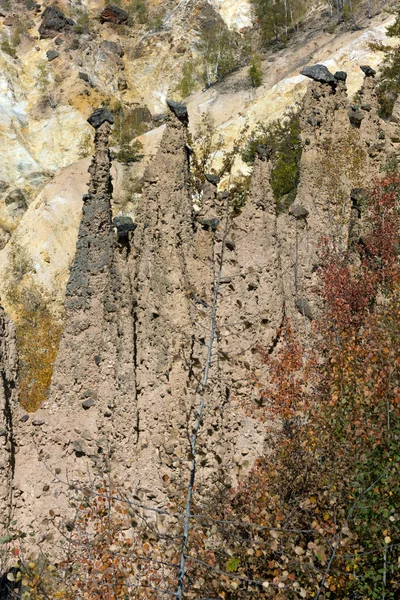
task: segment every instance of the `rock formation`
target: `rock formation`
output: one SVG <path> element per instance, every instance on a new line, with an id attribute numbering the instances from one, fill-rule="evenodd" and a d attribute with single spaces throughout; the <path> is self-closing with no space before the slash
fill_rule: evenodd
<path id="1" fill-rule="evenodd" d="M 15 338 L 15 332 L 12 324 L 0 306 L 0 507 L 0 535 L 5 533 L 11 517 L 13 501 L 13 482 L 15 471 L 15 430 L 14 415 L 15 407 L 18 401 L 18 382 L 17 373 L 18 359 Z"/>
<path id="2" fill-rule="evenodd" d="M 206 403 L 198 441 L 197 494 L 204 497 L 222 476 L 226 485 L 237 483 L 263 449 L 265 428 L 244 411 L 245 404 L 255 400 L 251 377 L 264 374 L 259 348 L 274 352 L 285 315 L 292 318 L 299 332 L 307 333 L 317 305 L 314 292 L 321 236 L 333 235 L 345 251 L 351 223 L 360 213 L 355 190 L 367 185 L 383 168 L 385 157 L 390 150 L 379 118 L 373 77 L 365 77 L 357 108 L 365 113 L 358 126 L 350 119 L 345 77 L 336 77 L 335 84 L 312 82 L 301 115 L 303 146 L 300 183 L 294 205 L 278 215 L 270 184 L 270 166 L 267 155 L 258 158 L 253 168 L 248 200 L 240 215 L 231 214 L 228 194 L 218 195 L 214 179 L 206 176 L 197 213 L 193 209 L 187 136 L 187 112 L 182 119 L 171 113 L 157 154 L 145 173 L 143 193 L 134 220 L 118 217 L 113 222 L 111 206 L 112 189 L 108 143 L 112 116 L 106 111 L 96 111 L 89 121 L 95 128 L 95 154 L 90 168 L 91 180 L 84 202 L 75 258 L 71 268 L 65 303 L 65 325 L 47 403 L 33 416 L 14 423 L 15 449 L 15 472 L 13 480 L 15 516 L 26 528 L 33 527 L 42 541 L 48 536 L 48 512 L 51 508 L 61 521 L 68 514 L 72 481 L 79 486 L 98 481 L 106 471 L 118 480 L 127 494 L 154 508 L 163 508 L 187 486 L 191 434 L 201 395 Z M 206 388 L 202 386 L 212 336 L 215 332 Z"/>

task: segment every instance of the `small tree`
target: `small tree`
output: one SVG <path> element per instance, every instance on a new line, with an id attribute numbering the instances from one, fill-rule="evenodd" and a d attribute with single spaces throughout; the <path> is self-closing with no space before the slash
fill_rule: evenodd
<path id="1" fill-rule="evenodd" d="M 249 79 L 252 87 L 256 88 L 260 86 L 262 82 L 263 75 L 261 56 L 257 54 L 254 54 L 251 61 L 248 72 Z"/>
<path id="2" fill-rule="evenodd" d="M 36 81 L 39 91 L 45 95 L 50 105 L 53 109 L 57 107 L 58 103 L 58 92 L 56 83 L 53 80 L 51 72 L 48 63 L 44 60 L 39 60 L 36 65 Z"/>
<path id="3" fill-rule="evenodd" d="M 216 24 L 204 30 L 202 36 L 199 46 L 200 53 L 203 59 L 205 67 L 204 76 L 206 86 L 209 87 L 219 79 L 224 77 L 238 67 L 237 46 L 236 37 L 235 33 L 230 31 L 227 27 Z"/>

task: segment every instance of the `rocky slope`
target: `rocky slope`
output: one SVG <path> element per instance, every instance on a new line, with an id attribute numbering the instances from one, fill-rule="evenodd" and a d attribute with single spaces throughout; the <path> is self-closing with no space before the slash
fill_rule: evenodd
<path id="1" fill-rule="evenodd" d="M 264 450 L 264 427 L 245 413 L 244 404 L 252 399 L 249 377 L 262 375 L 263 367 L 258 347 L 274 350 L 284 317 L 288 315 L 301 333 L 306 335 L 318 304 L 315 299 L 316 268 L 321 258 L 318 252 L 321 236 L 330 234 L 347 246 L 356 188 L 367 185 L 383 170 L 388 157 L 397 151 L 392 125 L 379 120 L 373 77 L 365 77 L 361 93 L 364 108 L 356 121 L 342 80 L 333 85 L 315 82 L 309 85 L 302 114 L 303 155 L 298 196 L 289 213 L 277 214 L 270 184 L 270 165 L 264 156 L 255 161 L 248 202 L 239 216 L 227 210 L 226 201 L 207 180 L 204 185 L 202 207 L 194 214 L 191 197 L 186 126 L 171 113 L 156 157 L 146 171 L 142 198 L 136 214 L 136 225 L 130 219 L 117 221 L 117 234 L 113 232 L 111 206 L 112 189 L 108 148 L 109 123 L 101 123 L 96 130 L 89 192 L 85 195 L 75 258 L 70 272 L 65 304 L 66 318 L 48 400 L 34 415 L 26 419 L 20 407 L 12 406 L 15 447 L 13 474 L 14 516 L 26 527 L 38 530 L 39 540 L 52 542 L 54 532 L 47 533 L 49 504 L 62 522 L 68 514 L 72 481 L 81 488 L 108 471 L 124 485 L 125 493 L 156 509 L 164 509 L 186 484 L 190 452 L 189 439 L 200 398 L 204 396 L 206 408 L 198 441 L 199 456 L 198 493 L 203 495 L 222 477 L 226 485 L 234 484 L 247 470 L 256 456 Z M 215 310 L 215 337 L 206 389 L 202 385 L 213 326 L 213 306 Z M 220 283 L 215 297 L 215 281 Z"/>
<path id="2" fill-rule="evenodd" d="M 374 67 L 381 55 L 371 55 L 367 44 L 371 35 L 384 37 L 383 15 L 374 20 L 369 33 L 356 31 L 333 39 L 329 51 L 323 35 L 312 53 L 331 57 L 334 68 L 349 62 L 349 77 L 322 84 L 299 75 L 299 67 L 310 61 L 310 41 L 288 59 L 284 72 L 267 73 L 265 85 L 254 94 L 237 88 L 245 71 L 239 71 L 225 82 L 189 99 L 187 108 L 164 115 L 162 124 L 142 136 L 148 155 L 140 167 L 111 166 L 109 149 L 112 115 L 102 110 L 89 120 L 95 128 L 94 153 L 87 178 L 88 158 L 62 168 L 36 196 L 31 176 L 40 162 L 31 145 L 28 163 L 15 160 L 33 133 L 27 123 L 24 141 L 19 133 L 10 141 L 9 170 L 2 192 L 9 195 L 14 168 L 19 201 L 4 203 L 5 211 L 14 204 L 13 223 L 5 227 L 0 261 L 2 301 L 21 329 L 21 293 L 27 291 L 51 300 L 50 317 L 56 319 L 65 310 L 63 333 L 53 349 L 56 355 L 49 395 L 39 410 L 30 415 L 18 404 L 17 356 L 13 326 L 6 314 L 0 313 L 1 481 L 4 494 L 0 522 L 9 519 L 12 496 L 13 515 L 21 526 L 37 531 L 36 542 L 53 541 L 48 516 L 50 507 L 62 523 L 68 514 L 73 481 L 80 487 L 110 472 L 132 498 L 158 510 L 166 507 L 187 484 L 191 432 L 201 398 L 206 408 L 199 436 L 198 492 L 204 496 L 221 479 L 228 486 L 238 482 L 264 448 L 264 427 L 246 414 L 245 405 L 254 399 L 250 378 L 264 375 L 259 348 L 274 351 L 285 316 L 290 316 L 297 330 L 306 336 L 318 304 L 315 291 L 321 235 L 332 234 L 346 247 L 357 239 L 362 217 L 356 195 L 384 170 L 388 159 L 398 157 L 398 124 L 379 119 L 374 77 L 358 70 L 367 56 Z M 188 138 L 198 125 L 200 113 L 209 109 L 227 151 L 242 125 L 279 114 L 303 90 L 301 117 L 302 155 L 296 201 L 289 211 L 277 211 L 270 180 L 271 166 L 265 154 L 259 153 L 253 168 L 247 202 L 239 215 L 229 208 L 229 177 L 220 183 L 208 176 L 194 198 L 192 149 Z M 113 45 L 114 58 L 93 58 L 94 45 L 85 62 L 97 85 L 66 109 L 62 101 L 38 122 L 49 127 L 45 143 L 52 141 L 53 119 L 61 119 L 61 132 L 77 140 L 76 129 L 94 134 L 85 118 L 115 80 L 109 67 L 119 50 Z M 136 168 L 143 184 L 130 203 L 123 199 L 124 188 Z M 191 2 L 179 2 L 167 16 L 170 23 L 183 14 L 197 17 Z M 54 171 L 76 157 L 73 143 L 60 159 L 52 155 Z M 49 37 L 43 37 L 34 53 L 50 47 Z M 362 81 L 357 107 L 352 103 L 351 95 Z M 72 61 L 66 70 L 64 94 L 69 89 L 67 71 L 78 66 Z M 139 59 L 121 71 L 137 68 L 146 70 Z M 206 166 L 213 169 L 221 158 L 219 153 Z M 10 99 L 14 120 L 20 106 Z M 108 42 L 120 42 L 111 28 Z M 35 94 L 24 100 L 32 108 Z M 284 55 L 277 54 L 277 64 L 284 64 Z M 6 58 L 13 70 L 22 67 Z M 233 170 L 244 171 L 239 160 Z M 128 94 L 136 94 L 133 86 L 128 85 Z M 6 131 L 13 131 L 9 120 Z"/>

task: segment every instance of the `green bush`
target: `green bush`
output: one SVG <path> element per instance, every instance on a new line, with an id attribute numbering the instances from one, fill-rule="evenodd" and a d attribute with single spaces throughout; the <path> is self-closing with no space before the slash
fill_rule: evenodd
<path id="1" fill-rule="evenodd" d="M 242 154 L 242 159 L 249 164 L 253 164 L 260 148 L 268 152 L 272 164 L 271 183 L 278 210 L 282 210 L 294 200 L 297 190 L 300 174 L 300 162 L 302 151 L 299 112 L 291 109 L 283 118 L 267 124 L 259 124 L 251 136 Z"/>
<path id="2" fill-rule="evenodd" d="M 379 81 L 377 86 L 377 90 L 380 107 L 380 116 L 383 118 L 389 118 L 392 113 L 394 104 L 400 93 L 400 80 L 399 76 L 400 70 L 400 46 L 388 50 L 380 72 Z M 391 37 L 396 37 L 400 36 L 400 6 L 397 10 L 397 17 L 395 23 L 387 29 L 387 34 Z"/>
<path id="3" fill-rule="evenodd" d="M 248 72 L 248 76 L 252 87 L 256 88 L 260 86 L 262 82 L 263 76 L 262 63 L 260 55 L 256 54 L 252 57 Z"/>
<path id="4" fill-rule="evenodd" d="M 125 143 L 120 147 L 119 151 L 115 153 L 113 157 L 119 162 L 126 164 L 139 161 L 143 158 L 143 154 L 141 154 L 143 147 L 140 141 L 136 140 L 131 143 Z"/>
<path id="5" fill-rule="evenodd" d="M 80 8 L 73 16 L 76 23 L 74 27 L 74 31 L 78 34 L 83 34 L 89 32 L 90 24 L 90 18 L 89 13 L 85 8 Z"/>
<path id="6" fill-rule="evenodd" d="M 149 16 L 148 9 L 147 0 L 134 0 L 127 6 L 127 10 L 130 16 L 130 20 L 134 22 L 138 22 L 140 24 L 147 24 L 149 20 Z"/>

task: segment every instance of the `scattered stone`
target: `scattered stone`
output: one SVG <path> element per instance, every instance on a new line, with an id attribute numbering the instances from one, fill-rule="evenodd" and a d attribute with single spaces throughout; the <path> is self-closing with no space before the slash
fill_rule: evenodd
<path id="1" fill-rule="evenodd" d="M 297 219 L 305 219 L 309 216 L 309 211 L 304 207 L 300 205 L 292 204 L 289 209 L 289 214 L 293 216 Z"/>
<path id="2" fill-rule="evenodd" d="M 367 103 L 368 104 L 363 104 L 361 105 L 361 109 L 367 112 L 370 112 L 372 109 L 372 105 Z"/>
<path id="3" fill-rule="evenodd" d="M 335 79 L 338 81 L 346 82 L 347 78 L 347 73 L 343 71 L 336 71 L 334 75 Z"/>
<path id="4" fill-rule="evenodd" d="M 20 422 L 23 422 L 24 423 L 28 421 L 29 417 L 30 416 L 26 414 L 24 415 L 20 418 Z"/>
<path id="5" fill-rule="evenodd" d="M 0 428 L 0 437 L 4 437 L 8 434 L 7 433 L 6 429 L 2 428 Z"/>
<path id="6" fill-rule="evenodd" d="M 106 120 L 109 124 L 114 125 L 114 117 L 110 110 L 106 108 L 97 108 L 87 120 L 90 125 L 96 129 L 98 129 Z"/>
<path id="7" fill-rule="evenodd" d="M 42 15 L 42 22 L 39 28 L 39 34 L 41 39 L 48 38 L 53 38 L 59 31 L 69 31 L 76 23 L 71 19 L 66 17 L 62 11 L 54 6 L 49 6 L 44 11 Z"/>
<path id="8" fill-rule="evenodd" d="M 71 50 L 75 50 L 79 49 L 80 45 L 79 39 L 78 38 L 74 38 L 72 41 L 69 49 Z"/>
<path id="9" fill-rule="evenodd" d="M 55 39 L 55 44 L 58 46 L 62 45 L 64 42 L 64 40 L 60 37 L 59 37 Z"/>
<path id="10" fill-rule="evenodd" d="M 307 300 L 303 298 L 300 298 L 296 300 L 296 307 L 302 315 L 306 317 L 311 320 L 313 319 L 311 308 Z"/>
<path id="11" fill-rule="evenodd" d="M 133 221 L 131 217 L 121 215 L 114 218 L 113 223 L 117 231 L 117 238 L 119 243 L 123 242 L 128 241 L 129 237 L 129 233 L 133 232 L 137 226 Z"/>
<path id="12" fill-rule="evenodd" d="M 205 174 L 205 177 L 208 182 L 217 187 L 220 181 L 220 177 L 214 174 Z"/>
<path id="13" fill-rule="evenodd" d="M 127 23 L 129 16 L 127 12 L 119 7 L 114 5 L 105 8 L 100 15 L 100 21 L 102 24 L 107 23 L 122 24 Z"/>
<path id="14" fill-rule="evenodd" d="M 86 82 L 89 82 L 90 80 L 88 74 L 83 72 L 79 72 L 78 78 Z"/>
<path id="15" fill-rule="evenodd" d="M 78 453 L 79 454 L 84 455 L 88 453 L 88 447 L 85 441 L 83 440 L 73 440 L 72 444 L 74 451 Z"/>
<path id="16" fill-rule="evenodd" d="M 197 220 L 204 228 L 213 230 L 214 231 L 217 229 L 220 223 L 220 220 L 216 218 L 198 218 Z"/>
<path id="17" fill-rule="evenodd" d="M 101 357 L 99 355 L 95 355 L 94 358 L 95 363 L 98 367 L 99 366 L 101 361 Z"/>
<path id="18" fill-rule="evenodd" d="M 317 64 L 313 66 L 306 66 L 301 70 L 301 74 L 312 79 L 313 80 L 322 83 L 335 84 L 337 80 L 334 76 L 328 69 L 325 65 Z"/>
<path id="19" fill-rule="evenodd" d="M 359 128 L 362 120 L 365 118 L 365 112 L 361 110 L 358 106 L 353 105 L 349 108 L 348 113 L 349 118 L 350 122 L 354 127 Z"/>
<path id="20" fill-rule="evenodd" d="M 173 101 L 167 100 L 167 104 L 170 109 L 183 125 L 187 126 L 189 122 L 189 117 L 188 113 L 187 106 L 181 103 L 178 103 Z"/>
<path id="21" fill-rule="evenodd" d="M 376 70 L 375 70 L 368 65 L 362 65 L 364 66 L 360 66 L 360 68 L 364 73 L 366 77 L 374 77 L 376 74 Z"/>
<path id="22" fill-rule="evenodd" d="M 95 400 L 92 398 L 88 398 L 82 402 L 82 407 L 86 410 L 90 409 L 95 404 Z"/>
<path id="23" fill-rule="evenodd" d="M 222 191 L 218 193 L 217 197 L 219 201 L 223 201 L 229 198 L 229 192 L 227 191 Z"/>
<path id="24" fill-rule="evenodd" d="M 386 135 L 384 131 L 382 129 L 379 133 L 378 138 L 380 140 L 384 140 L 386 137 Z"/>
<path id="25" fill-rule="evenodd" d="M 60 56 L 60 54 L 58 51 L 54 50 L 48 50 L 46 53 L 47 58 L 49 62 L 53 61 L 54 60 Z"/>
<path id="26" fill-rule="evenodd" d="M 231 281 L 231 277 L 227 277 L 229 276 L 225 277 L 221 277 L 220 282 L 220 284 L 230 284 L 232 280 Z"/>
<path id="27" fill-rule="evenodd" d="M 35 426 L 40 426 L 44 424 L 46 422 L 42 419 L 34 419 L 36 420 L 32 421 L 32 425 Z"/>
<path id="28" fill-rule="evenodd" d="M 119 43 L 107 40 L 106 40 L 101 43 L 100 48 L 104 49 L 107 53 L 114 54 L 122 58 L 124 55 L 124 51 L 122 47 Z"/>

